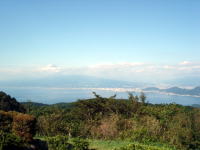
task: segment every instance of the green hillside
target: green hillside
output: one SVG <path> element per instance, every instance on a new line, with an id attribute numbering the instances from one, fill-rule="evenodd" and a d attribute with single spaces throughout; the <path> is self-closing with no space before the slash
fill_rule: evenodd
<path id="1" fill-rule="evenodd" d="M 200 149 L 200 109 L 191 107 L 174 104 L 150 104 L 146 102 L 146 97 L 142 92 L 140 96 L 129 94 L 129 99 L 126 100 L 122 99 L 115 99 L 116 95 L 108 98 L 101 97 L 101 96 L 94 93 L 95 97 L 94 99 L 81 100 L 71 103 L 63 103 L 51 105 L 46 105 L 29 102 L 22 105 L 26 108 L 28 116 L 34 116 L 37 121 L 33 136 L 36 134 L 35 138 L 31 139 L 34 141 L 42 141 L 47 144 L 50 150 L 65 150 L 69 149 L 80 150 L 94 149 L 101 150 L 109 150 L 113 149 L 120 150 L 176 150 L 196 150 Z M 1 128 L 1 132 L 11 134 L 20 137 L 20 135 L 15 133 L 12 129 L 7 131 Z M 5 119 L 1 119 L 1 123 L 6 124 L 10 118 L 3 117 Z M 13 125 L 12 120 L 11 122 L 11 128 Z"/>

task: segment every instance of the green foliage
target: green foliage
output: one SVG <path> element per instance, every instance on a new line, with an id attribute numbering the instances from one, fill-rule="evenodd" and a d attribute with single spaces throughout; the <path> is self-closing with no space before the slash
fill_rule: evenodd
<path id="1" fill-rule="evenodd" d="M 0 111 L 0 130 L 6 132 L 10 132 L 12 128 L 13 117 L 12 114 L 4 111 Z"/>
<path id="2" fill-rule="evenodd" d="M 31 107 L 30 113 L 36 115 L 38 122 L 38 130 L 37 135 L 44 136 L 52 136 L 61 135 L 71 137 L 77 137 L 99 139 L 120 139 L 133 141 L 137 141 L 142 143 L 155 142 L 164 143 L 175 146 L 181 150 L 194 149 L 200 149 L 200 109 L 197 108 L 187 107 L 175 104 L 152 104 L 146 103 L 146 96 L 142 92 L 140 96 L 134 95 L 129 93 L 129 100 L 115 99 L 115 95 L 111 97 L 107 98 L 102 97 L 94 92 L 95 98 L 91 99 L 75 101 L 72 107 L 64 107 L 63 104 L 59 105 L 51 105 L 35 107 Z"/>
<path id="3" fill-rule="evenodd" d="M 89 150 L 89 142 L 86 141 L 86 140 L 78 138 L 74 138 L 76 139 L 73 139 L 74 150 Z"/>
<path id="4" fill-rule="evenodd" d="M 71 141 L 67 139 L 69 138 L 65 136 L 62 136 L 58 135 L 60 136 L 50 137 L 46 138 L 45 140 L 47 141 L 49 150 L 89 150 L 89 144 L 86 140 L 78 138 L 72 139 Z"/>
<path id="5" fill-rule="evenodd" d="M 0 131 L 0 150 L 20 150 L 23 146 L 24 142 L 18 137 L 10 133 L 7 133 Z"/>
<path id="6" fill-rule="evenodd" d="M 53 137 L 49 137 L 46 139 L 48 143 L 48 146 L 49 150 L 71 150 L 73 149 L 73 145 L 68 142 L 68 137 L 64 136 L 57 136 Z"/>
<path id="7" fill-rule="evenodd" d="M 136 143 L 132 143 L 132 144 L 127 145 L 129 146 L 125 146 L 114 150 L 176 150 L 174 148 L 162 147 L 157 146 L 147 145 Z"/>
<path id="8" fill-rule="evenodd" d="M 140 100 L 142 103 L 143 104 L 147 103 L 146 102 L 146 97 L 144 93 L 142 92 L 141 91 Z"/>
<path id="9" fill-rule="evenodd" d="M 127 145 L 132 143 L 132 142 L 125 140 L 107 140 L 95 139 L 91 139 L 89 140 L 90 146 L 90 148 L 96 150 L 113 150 L 117 148 L 127 146 Z"/>
<path id="10" fill-rule="evenodd" d="M 145 128 L 141 128 L 136 130 L 132 133 L 131 138 L 131 140 L 141 142 L 154 141 L 155 138 L 154 138 L 149 135 L 149 131 Z"/>

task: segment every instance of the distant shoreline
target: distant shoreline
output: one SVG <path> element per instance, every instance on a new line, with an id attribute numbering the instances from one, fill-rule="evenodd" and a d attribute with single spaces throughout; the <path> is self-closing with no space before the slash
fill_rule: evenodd
<path id="1" fill-rule="evenodd" d="M 136 93 L 140 92 L 149 93 L 153 93 L 165 95 L 178 96 L 185 96 L 189 97 L 200 98 L 200 95 L 194 95 L 184 94 L 180 94 L 169 92 L 164 92 L 152 90 L 143 90 L 139 88 L 93 88 L 91 87 L 75 88 L 53 87 L 3 87 L 5 88 L 15 88 L 24 89 L 22 88 L 30 89 L 28 88 L 33 89 L 41 89 L 58 90 L 86 90 L 97 91 L 97 90 L 101 91 L 105 91 L 120 92 L 136 92 Z M 0 91 L 1 89 L 2 87 L 0 87 Z"/>

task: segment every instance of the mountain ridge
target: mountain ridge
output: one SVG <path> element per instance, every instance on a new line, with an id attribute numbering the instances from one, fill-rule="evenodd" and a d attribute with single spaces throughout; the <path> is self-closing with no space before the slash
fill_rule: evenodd
<path id="1" fill-rule="evenodd" d="M 167 89 L 162 89 L 154 87 L 149 87 L 142 90 L 147 91 L 156 91 L 161 92 L 172 93 L 182 95 L 189 95 L 196 96 L 200 96 L 200 86 L 198 86 L 192 89 L 188 89 L 182 88 L 175 86 L 174 87 L 166 88 Z"/>

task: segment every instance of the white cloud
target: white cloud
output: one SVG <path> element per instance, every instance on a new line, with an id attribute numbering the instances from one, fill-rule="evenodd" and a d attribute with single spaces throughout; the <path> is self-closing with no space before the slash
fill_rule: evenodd
<path id="1" fill-rule="evenodd" d="M 11 68 L 0 68 L 0 80 L 3 79 L 23 77 L 25 76 L 28 77 L 41 77 L 50 75 L 54 74 L 77 75 L 87 75 L 101 77 L 105 78 L 109 78 L 121 80 L 140 81 L 148 82 L 149 81 L 156 81 L 165 80 L 192 75 L 198 75 L 200 72 L 200 63 L 196 63 L 185 61 L 184 62 L 171 65 L 167 64 L 162 65 L 158 64 L 138 62 L 129 62 L 115 63 L 97 64 L 81 67 L 74 67 L 64 66 L 60 67 L 55 65 L 50 64 L 45 66 L 36 66 L 20 68 L 15 67 Z"/>
<path id="2" fill-rule="evenodd" d="M 101 68 L 110 69 L 114 68 L 127 67 L 134 67 L 147 65 L 145 63 L 135 62 L 123 62 L 121 63 L 114 63 L 100 64 L 90 65 L 89 68 L 100 68 L 103 69 Z"/>
<path id="3" fill-rule="evenodd" d="M 184 61 L 179 63 L 181 64 L 179 65 L 188 65 L 193 64 L 189 61 Z"/>
<path id="4" fill-rule="evenodd" d="M 168 65 L 163 66 L 164 69 L 175 69 L 176 67 Z"/>
<path id="5" fill-rule="evenodd" d="M 41 71 L 54 72 L 60 72 L 61 70 L 61 68 L 55 65 L 51 64 L 48 65 L 43 67 L 42 67 L 37 70 Z"/>

